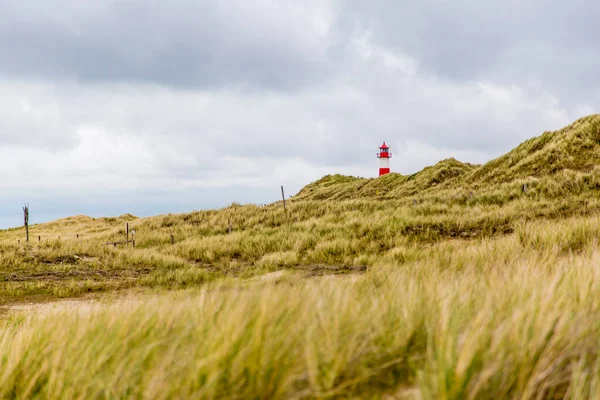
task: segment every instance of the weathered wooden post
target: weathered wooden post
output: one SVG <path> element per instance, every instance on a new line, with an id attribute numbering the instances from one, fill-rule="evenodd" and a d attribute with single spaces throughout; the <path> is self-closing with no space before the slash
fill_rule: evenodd
<path id="1" fill-rule="evenodd" d="M 24 224 L 26 232 L 26 241 L 29 242 L 29 204 L 27 203 L 21 208 L 23 209 L 24 217 Z"/>
<path id="2" fill-rule="evenodd" d="M 129 241 L 129 225 L 127 221 L 126 226 L 126 245 Z"/>
<path id="3" fill-rule="evenodd" d="M 281 185 L 281 190 L 283 202 L 284 211 L 287 211 L 286 207 L 286 203 L 284 191 L 284 187 L 282 186 Z"/>
<path id="4" fill-rule="evenodd" d="M 231 234 L 232 232 L 232 223 L 230 219 L 228 221 L 228 233 Z"/>
<path id="5" fill-rule="evenodd" d="M 171 244 L 174 245 L 175 243 L 175 238 L 173 234 L 172 229 L 170 230 L 170 234 Z"/>
<path id="6" fill-rule="evenodd" d="M 132 239 L 132 248 L 135 248 L 135 230 L 133 230 L 131 231 Z"/>

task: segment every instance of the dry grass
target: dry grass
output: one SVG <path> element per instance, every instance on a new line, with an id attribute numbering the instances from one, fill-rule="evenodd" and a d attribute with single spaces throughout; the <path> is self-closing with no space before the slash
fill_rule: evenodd
<path id="1" fill-rule="evenodd" d="M 596 189 L 599 187 L 598 171 L 592 172 L 596 166 L 600 165 L 600 115 L 592 115 L 581 119 L 558 131 L 545 133 L 523 143 L 510 152 L 481 166 L 466 164 L 453 159 L 445 160 L 414 175 L 406 176 L 391 174 L 375 179 L 361 179 L 337 175 L 326 177 L 304 188 L 296 198 L 304 200 L 344 200 L 365 198 L 392 199 L 404 198 L 408 202 L 410 197 L 444 200 L 455 199 L 464 202 L 471 200 L 471 191 L 480 201 L 487 202 L 492 195 L 495 201 L 510 201 L 513 190 L 529 182 L 535 183 L 544 194 L 559 197 L 562 191 L 552 193 L 556 175 L 566 174 L 569 181 L 576 181 L 573 186 L 565 189 L 579 191 L 592 187 Z M 561 183 L 565 181 L 564 176 L 557 178 Z"/>
<path id="2" fill-rule="evenodd" d="M 23 229 L 0 232 L 0 304 L 5 310 L 17 303 L 102 294 L 111 297 L 94 304 L 66 304 L 40 310 L 24 308 L 3 312 L 0 322 L 0 398 L 324 398 L 497 399 L 596 398 L 600 396 L 600 358 L 597 351 L 600 334 L 600 280 L 598 241 L 600 237 L 600 169 L 592 167 L 597 161 L 600 116 L 580 120 L 568 128 L 530 140 L 507 155 L 480 167 L 447 160 L 409 178 L 393 174 L 373 181 L 333 175 L 311 185 L 289 202 L 285 213 L 279 203 L 263 207 L 234 205 L 218 210 L 143 218 L 129 217 L 94 219 L 82 216 L 31 227 L 32 244 L 22 244 Z M 106 241 L 124 240 L 126 222 L 137 231 L 137 249 L 107 246 Z"/>
<path id="3" fill-rule="evenodd" d="M 403 200 L 302 201 L 290 202 L 287 215 L 278 204 L 262 208 L 254 206 L 233 206 L 218 210 L 129 220 L 130 227 L 137 231 L 136 249 L 107 246 L 105 242 L 125 239 L 125 220 L 87 220 L 68 225 L 61 222 L 49 225 L 32 226 L 31 230 L 44 238 L 58 232 L 63 236 L 59 239 L 17 245 L 23 230 L 13 230 L 0 233 L 0 304 L 17 301 L 29 301 L 36 297 L 43 298 L 69 297 L 92 293 L 140 287 L 181 288 L 195 286 L 224 277 L 250 277 L 282 269 L 342 272 L 360 271 L 380 264 L 401 265 L 427 260 L 442 249 L 495 238 L 500 239 L 526 229 L 537 229 L 538 224 L 550 223 L 562 228 L 574 224 L 592 225 L 597 221 L 595 215 L 600 208 L 600 201 L 591 190 L 557 200 L 531 194 L 537 189 L 532 185 L 531 191 L 502 205 L 486 203 L 460 204 L 451 200 L 444 202 L 431 200 L 406 205 Z M 562 244 L 565 253 L 582 244 Z M 228 221 L 232 222 L 233 232 L 228 234 Z M 175 245 L 171 244 L 171 231 L 175 238 Z"/>
<path id="4" fill-rule="evenodd" d="M 556 398 L 595 398 L 598 391 L 600 315 L 600 253 L 585 247 L 580 254 L 561 257 L 557 253 L 524 253 L 519 257 L 510 257 L 504 246 L 520 246 L 516 236 L 501 243 L 491 241 L 463 248 L 461 252 L 400 268 L 382 267 L 369 271 L 366 275 L 306 280 L 288 274 L 250 283 L 232 281 L 210 284 L 203 289 L 149 296 L 145 295 L 110 303 L 61 307 L 32 314 L 18 312 L 5 319 L 0 330 L 0 398 L 250 398 L 381 397 L 441 399 Z"/>

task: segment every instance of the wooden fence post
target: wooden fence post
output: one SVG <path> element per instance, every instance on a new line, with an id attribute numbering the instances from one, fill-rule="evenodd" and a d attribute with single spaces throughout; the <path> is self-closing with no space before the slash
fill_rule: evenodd
<path id="1" fill-rule="evenodd" d="M 284 211 L 287 211 L 286 207 L 286 203 L 284 191 L 284 187 L 282 186 L 281 185 L 281 190 L 283 202 Z"/>
<path id="2" fill-rule="evenodd" d="M 173 234 L 172 230 L 171 228 L 170 234 L 171 244 L 174 245 L 175 243 L 175 238 Z"/>
<path id="3" fill-rule="evenodd" d="M 23 209 L 24 217 L 24 225 L 26 232 L 26 241 L 29 242 L 29 204 L 26 203 L 22 208 Z"/>

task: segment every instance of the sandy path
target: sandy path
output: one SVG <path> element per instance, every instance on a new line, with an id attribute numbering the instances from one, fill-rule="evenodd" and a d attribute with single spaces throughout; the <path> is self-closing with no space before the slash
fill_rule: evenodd
<path id="1" fill-rule="evenodd" d="M 23 312 L 27 313 L 30 312 L 39 314 L 40 313 L 46 313 L 59 310 L 77 309 L 78 312 L 91 310 L 93 306 L 99 303 L 97 300 L 91 299 L 67 299 L 55 301 L 36 303 L 23 303 L 7 305 L 0 308 L 0 312 Z"/>

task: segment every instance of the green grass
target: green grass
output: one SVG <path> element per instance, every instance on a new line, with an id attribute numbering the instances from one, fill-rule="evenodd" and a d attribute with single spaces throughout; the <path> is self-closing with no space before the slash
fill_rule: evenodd
<path id="1" fill-rule="evenodd" d="M 16 230 L 1 234 L 0 304 L 18 301 L 30 301 L 32 297 L 50 298 L 78 296 L 86 294 L 138 287 L 186 288 L 224 277 L 250 277 L 282 269 L 305 272 L 309 270 L 341 273 L 375 267 L 382 264 L 401 265 L 426 259 L 449 241 L 462 244 L 512 235 L 525 224 L 551 220 L 560 228 L 571 220 L 586 221 L 598 213 L 600 201 L 591 190 L 557 200 L 538 192 L 539 186 L 532 184 L 526 196 L 515 189 L 514 199 L 505 201 L 490 194 L 484 199 L 453 199 L 443 202 L 436 199 L 424 200 L 416 205 L 400 200 L 373 201 L 355 200 L 340 202 L 308 200 L 290 202 L 287 213 L 278 205 L 261 208 L 254 206 L 234 206 L 220 210 L 131 220 L 130 227 L 136 230 L 136 249 L 106 245 L 108 241 L 124 240 L 125 221 L 121 220 L 85 222 L 79 225 L 64 225 L 59 221 L 53 224 L 53 231 L 45 231 L 46 226 L 31 227 L 32 236 L 50 239 L 35 240 L 28 245 L 17 243 L 23 232 Z M 227 233 L 229 220 L 233 226 L 232 234 Z M 171 244 L 171 232 L 175 239 L 175 245 Z M 75 232 L 81 232 L 77 241 Z"/>
<path id="2" fill-rule="evenodd" d="M 32 241 L 25 245 L 23 228 L 0 231 L 0 398 L 404 398 L 408 399 L 595 398 L 599 395 L 600 286 L 598 241 L 600 237 L 600 115 L 583 118 L 565 129 L 529 140 L 504 156 L 479 167 L 448 159 L 411 176 L 392 174 L 375 179 L 330 175 L 306 187 L 289 201 L 285 212 L 280 202 L 264 207 L 232 204 L 224 209 L 142 218 L 126 215 L 116 218 L 74 217 L 30 227 Z M 81 304 L 21 310 L 11 309 L 18 303 L 43 302 L 72 297 L 85 298 Z M 136 248 L 105 245 L 125 238 L 125 224 L 136 230 Z"/>
<path id="3" fill-rule="evenodd" d="M 142 295 L 96 305 L 59 307 L 32 315 L 16 313 L 5 319 L 0 328 L 0 398 L 34 398 L 305 398 L 372 397 L 446 399 L 551 398 L 595 398 L 598 389 L 600 365 L 597 350 L 600 327 L 600 276 L 597 267 L 600 256 L 589 248 L 582 248 L 580 254 L 559 259 L 559 250 L 546 254 L 522 249 L 518 258 L 510 253 L 522 246 L 516 235 L 502 243 L 491 241 L 463 248 L 460 252 L 441 249 L 430 260 L 400 268 L 376 268 L 361 276 L 300 279 L 293 274 L 252 282 L 229 281 L 208 285 L 204 289 L 156 295 Z M 524 230 L 524 237 L 542 235 L 541 242 L 553 237 Z"/>
<path id="4" fill-rule="evenodd" d="M 330 200 L 345 200 L 362 198 L 375 199 L 393 199 L 414 197 L 444 199 L 467 195 L 471 192 L 480 197 L 492 192 L 505 192 L 516 183 L 537 182 L 543 186 L 551 185 L 556 175 L 563 173 L 575 175 L 584 180 L 591 179 L 597 181 L 598 172 L 592 170 L 600 164 L 600 115 L 592 115 L 581 119 L 558 131 L 545 133 L 523 143 L 508 153 L 481 166 L 462 163 L 453 159 L 445 160 L 418 173 L 408 176 L 393 173 L 377 179 L 360 179 L 338 175 L 326 177 L 308 186 L 298 194 L 297 199 Z"/>

